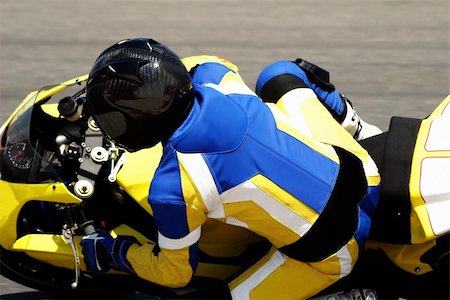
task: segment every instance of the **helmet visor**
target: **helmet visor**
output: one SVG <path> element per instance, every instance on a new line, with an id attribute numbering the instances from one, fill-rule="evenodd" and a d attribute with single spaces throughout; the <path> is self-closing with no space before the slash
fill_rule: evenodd
<path id="1" fill-rule="evenodd" d="M 125 118 L 121 112 L 117 111 L 111 111 L 106 113 L 95 115 L 95 119 L 99 126 L 102 130 L 109 138 L 113 140 L 122 135 L 126 133 L 127 129 L 127 123 Z"/>

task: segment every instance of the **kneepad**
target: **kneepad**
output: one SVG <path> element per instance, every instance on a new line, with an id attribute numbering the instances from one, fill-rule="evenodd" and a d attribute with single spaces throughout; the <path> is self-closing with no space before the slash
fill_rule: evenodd
<path id="1" fill-rule="evenodd" d="M 258 78 L 255 90 L 257 95 L 265 102 L 276 103 L 283 95 L 292 90 L 298 88 L 309 88 L 308 84 L 303 79 L 307 79 L 306 74 L 296 65 L 292 62 L 288 61 L 279 61 L 272 64 L 263 69 Z"/>
<path id="2" fill-rule="evenodd" d="M 263 69 L 258 78 L 255 90 L 257 95 L 264 101 L 276 103 L 284 94 L 295 88 L 309 88 L 313 90 L 318 98 L 330 112 L 339 123 L 345 118 L 346 108 L 340 94 L 329 81 L 329 73 L 319 67 L 301 59 L 297 59 L 295 62 L 289 61 L 279 61 L 272 64 Z"/>

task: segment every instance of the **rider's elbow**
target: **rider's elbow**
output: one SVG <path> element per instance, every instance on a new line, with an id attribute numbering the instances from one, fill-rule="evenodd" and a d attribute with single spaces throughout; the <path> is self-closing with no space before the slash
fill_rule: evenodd
<path id="1" fill-rule="evenodd" d="M 180 288 L 184 287 L 191 281 L 192 277 L 192 276 L 187 274 L 183 275 L 184 274 L 180 274 L 178 275 L 173 277 L 161 284 L 164 286 L 172 288 Z"/>

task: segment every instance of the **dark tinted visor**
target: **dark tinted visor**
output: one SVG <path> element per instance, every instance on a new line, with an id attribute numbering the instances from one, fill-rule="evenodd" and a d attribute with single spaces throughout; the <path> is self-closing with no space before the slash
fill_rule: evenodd
<path id="1" fill-rule="evenodd" d="M 102 130 L 109 138 L 113 140 L 118 137 L 126 133 L 127 129 L 127 123 L 125 118 L 121 112 L 115 111 L 105 113 L 96 115 L 95 118 L 99 126 Z"/>

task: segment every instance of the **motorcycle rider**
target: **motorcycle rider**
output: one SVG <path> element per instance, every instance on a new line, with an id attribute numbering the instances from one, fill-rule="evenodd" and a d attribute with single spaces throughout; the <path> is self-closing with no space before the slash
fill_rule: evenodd
<path id="1" fill-rule="evenodd" d="M 89 270 L 98 271 L 113 269 L 135 274 L 144 279 L 167 287 L 181 287 L 190 282 L 198 263 L 197 243 L 202 233 L 202 225 L 208 217 L 230 224 L 246 228 L 269 240 L 273 246 L 268 252 L 250 262 L 247 268 L 229 280 L 229 288 L 233 299 L 288 298 L 309 298 L 350 273 L 369 231 L 371 218 L 377 204 L 379 177 L 376 167 L 369 155 L 335 120 L 327 109 L 335 108 L 325 99 L 321 102 L 302 76 L 295 76 L 289 88 L 276 91 L 278 99 L 273 98 L 275 103 L 265 103 L 246 86 L 231 63 L 224 61 L 208 61 L 192 67 L 188 73 L 181 60 L 167 47 L 151 39 L 128 39 L 113 45 L 100 54 L 91 70 L 87 84 L 87 105 L 98 125 L 111 140 L 132 152 L 163 143 L 163 155 L 150 186 L 149 199 L 158 230 L 157 245 L 141 245 L 128 238 L 113 238 L 103 231 L 84 237 L 82 241 L 84 259 Z M 280 72 L 267 75 L 264 71 L 257 87 L 258 94 L 266 95 L 267 86 Z M 343 110 L 345 97 L 335 115 L 344 120 L 352 109 Z M 357 138 L 362 130 L 354 130 Z M 358 128 L 365 123 L 356 122 Z"/>

